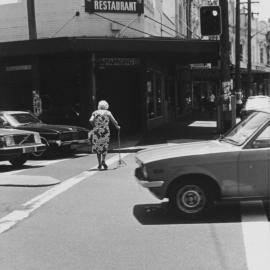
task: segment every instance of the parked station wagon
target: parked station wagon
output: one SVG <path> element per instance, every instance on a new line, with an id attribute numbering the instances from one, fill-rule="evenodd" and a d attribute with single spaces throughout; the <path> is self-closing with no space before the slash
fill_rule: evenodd
<path id="1" fill-rule="evenodd" d="M 178 144 L 180 145 L 167 146 L 154 149 L 144 150 L 137 153 L 136 160 L 139 166 L 135 171 L 135 175 L 139 183 L 160 199 L 169 198 L 169 204 L 175 212 L 190 217 L 198 216 L 211 209 L 215 202 L 223 200 L 265 200 L 269 199 L 270 159 L 270 114 L 266 112 L 254 112 L 219 139 L 206 141 Z"/>
<path id="2" fill-rule="evenodd" d="M 40 133 L 42 143 L 44 143 L 47 147 L 47 149 L 51 148 L 60 147 L 69 147 L 75 145 L 84 144 L 88 143 L 89 130 L 82 127 L 65 125 L 56 125 L 48 124 L 44 123 L 34 115 L 32 113 L 24 111 L 0 111 L 0 116 L 7 122 L 6 126 L 8 126 L 16 129 L 32 131 Z M 43 152 L 38 152 L 40 156 Z"/>
<path id="3" fill-rule="evenodd" d="M 15 130 L 16 129 L 8 129 L 3 127 L 5 122 L 0 116 L 0 161 L 9 161 L 13 166 L 18 167 L 22 166 L 27 160 L 29 156 L 29 154 L 34 153 L 42 152 L 47 147 L 41 143 L 41 139 L 39 134 L 35 132 Z"/>

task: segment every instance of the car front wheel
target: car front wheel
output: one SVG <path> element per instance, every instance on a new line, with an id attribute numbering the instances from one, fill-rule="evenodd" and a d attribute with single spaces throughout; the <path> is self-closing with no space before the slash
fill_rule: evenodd
<path id="1" fill-rule="evenodd" d="M 175 186 L 172 191 L 170 197 L 170 201 L 174 211 L 179 214 L 189 217 L 196 217 L 201 215 L 209 210 L 212 205 L 213 201 L 211 194 L 207 187 L 195 182 L 191 182 L 189 183 L 181 183 Z"/>
<path id="2" fill-rule="evenodd" d="M 17 157 L 10 160 L 8 161 L 15 167 L 20 167 L 27 161 L 27 157 L 26 155 L 22 155 L 22 156 Z"/>
<path id="3" fill-rule="evenodd" d="M 45 138 L 41 137 L 41 142 L 46 145 L 46 148 L 45 149 L 41 151 L 35 152 L 32 153 L 32 156 L 37 157 L 43 157 L 47 151 L 49 146 L 49 144 L 47 140 Z"/>

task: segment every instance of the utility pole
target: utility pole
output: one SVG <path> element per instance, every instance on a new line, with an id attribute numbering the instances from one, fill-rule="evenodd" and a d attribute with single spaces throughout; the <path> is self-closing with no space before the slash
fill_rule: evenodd
<path id="1" fill-rule="evenodd" d="M 192 24 L 191 26 L 192 22 L 191 24 L 192 20 L 192 11 L 191 13 L 192 5 L 192 1 L 194 0 L 187 0 L 187 11 L 186 9 L 187 13 L 186 11 L 187 21 L 187 38 L 190 39 L 192 38 Z"/>
<path id="2" fill-rule="evenodd" d="M 251 0 L 248 0 L 248 34 L 247 40 L 248 40 L 247 44 L 248 50 L 248 55 L 247 72 L 248 77 L 247 80 L 247 87 L 248 95 L 251 95 L 252 91 L 251 87 L 252 79 L 251 75 L 252 76 L 251 72 L 252 66 L 251 43 L 251 19 L 252 14 L 251 9 Z"/>
<path id="3" fill-rule="evenodd" d="M 222 17 L 222 33 L 220 39 L 220 53 L 221 57 L 220 62 L 220 77 L 221 81 L 220 89 L 218 95 L 219 100 L 217 110 L 217 131 L 222 133 L 231 127 L 233 123 L 233 117 L 232 113 L 233 109 L 231 105 L 231 112 L 229 109 L 231 102 L 230 96 L 231 86 L 231 79 L 229 67 L 230 63 L 230 58 L 229 51 L 230 53 L 229 34 L 228 9 L 228 0 L 220 0 L 220 5 Z"/>
<path id="4" fill-rule="evenodd" d="M 37 39 L 36 23 L 35 12 L 35 5 L 34 0 L 27 0 L 27 10 L 28 20 L 29 38 L 30 40 L 35 39 Z"/>
<path id="5" fill-rule="evenodd" d="M 28 24 L 29 36 L 29 40 L 36 40 L 37 38 L 36 22 L 35 9 L 35 4 L 34 0 L 27 0 L 27 10 Z M 39 61 L 38 56 L 34 55 L 33 55 L 31 59 L 32 69 L 32 92 L 33 96 L 35 92 L 38 95 L 40 99 L 40 80 Z M 42 108 L 39 109 L 41 109 L 40 113 L 42 113 Z"/>
<path id="6" fill-rule="evenodd" d="M 235 38 L 235 93 L 241 95 L 241 82 L 240 63 L 240 22 L 240 0 L 236 0 L 236 19 Z"/>
<path id="7" fill-rule="evenodd" d="M 234 90 L 236 97 L 236 117 L 240 112 L 240 107 L 242 103 L 242 92 L 241 77 L 241 73 L 240 68 L 241 70 L 240 63 L 240 53 L 243 53 L 241 52 L 240 51 L 241 47 L 240 46 L 240 30 L 241 32 L 240 25 L 240 0 L 236 0 L 236 9 L 235 36 L 235 85 Z"/>
<path id="8" fill-rule="evenodd" d="M 247 86 L 248 94 L 250 95 L 255 94 L 251 91 L 253 91 L 252 84 L 253 80 L 252 75 L 252 50 L 251 46 L 252 36 L 251 32 L 252 30 L 252 17 L 254 13 L 252 13 L 252 11 L 251 4 L 258 3 L 260 2 L 255 1 L 257 2 L 251 2 L 251 0 L 248 0 L 247 5 L 248 3 L 248 38 L 247 36 L 248 42 L 248 56 L 247 71 L 248 75 Z"/>

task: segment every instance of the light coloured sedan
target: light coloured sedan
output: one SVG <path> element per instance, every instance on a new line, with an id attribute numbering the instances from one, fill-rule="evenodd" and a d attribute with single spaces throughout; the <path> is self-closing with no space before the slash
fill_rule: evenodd
<path id="1" fill-rule="evenodd" d="M 269 199 L 270 157 L 270 114 L 265 112 L 254 112 L 222 137 L 216 140 L 203 141 L 199 142 L 185 143 L 173 146 L 167 146 L 138 152 L 136 156 L 136 161 L 139 166 L 135 171 L 135 175 L 139 183 L 144 187 L 149 189 L 158 199 L 169 198 L 169 204 L 175 212 L 190 217 L 198 216 L 211 209 L 215 201 L 228 200 L 264 200 Z"/>
<path id="2" fill-rule="evenodd" d="M 7 128 L 5 127 L 7 124 L 4 119 L 0 117 L 0 161 L 4 161 L 8 160 L 14 167 L 21 167 L 28 159 L 30 154 L 41 152 L 45 150 L 46 146 L 41 143 L 41 139 L 39 134 L 35 132 L 28 131 L 24 131 L 13 129 Z"/>

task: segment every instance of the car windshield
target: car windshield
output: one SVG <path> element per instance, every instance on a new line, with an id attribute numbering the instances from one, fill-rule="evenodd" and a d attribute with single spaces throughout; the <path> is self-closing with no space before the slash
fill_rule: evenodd
<path id="1" fill-rule="evenodd" d="M 17 126 L 35 123 L 39 123 L 41 122 L 38 118 L 33 115 L 29 113 L 12 113 L 14 114 L 9 114 L 5 115 L 7 119 L 11 124 L 12 125 Z"/>
<path id="2" fill-rule="evenodd" d="M 245 143 L 254 133 L 268 121 L 270 120 L 270 114 L 261 112 L 257 112 L 252 114 L 247 118 L 242 121 L 237 125 L 222 138 L 220 140 L 237 145 L 241 145 Z"/>

